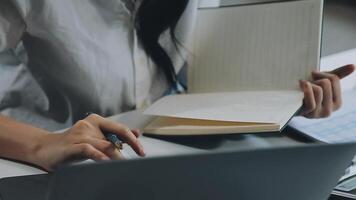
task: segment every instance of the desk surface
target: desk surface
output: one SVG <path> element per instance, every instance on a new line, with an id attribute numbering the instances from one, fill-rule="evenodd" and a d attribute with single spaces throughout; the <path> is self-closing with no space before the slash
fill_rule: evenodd
<path id="1" fill-rule="evenodd" d="M 302 138 L 295 137 L 295 133 L 288 129 L 281 133 L 246 134 L 225 135 L 215 136 L 174 137 L 161 137 L 163 138 L 142 136 L 141 135 L 140 139 L 146 151 L 147 157 L 165 156 L 174 155 L 196 153 L 206 151 L 235 150 L 239 150 L 257 148 L 267 148 L 284 146 L 299 145 L 305 144 L 306 140 Z M 10 161 L 0 159 L 0 178 L 15 176 L 27 175 L 45 173 L 45 172 L 30 166 Z M 126 124 L 131 128 L 142 128 L 152 119 L 151 117 L 142 115 L 141 111 L 134 111 L 111 117 L 114 120 Z M 128 147 L 126 145 L 123 152 L 126 157 L 133 158 L 137 158 L 136 154 Z"/>

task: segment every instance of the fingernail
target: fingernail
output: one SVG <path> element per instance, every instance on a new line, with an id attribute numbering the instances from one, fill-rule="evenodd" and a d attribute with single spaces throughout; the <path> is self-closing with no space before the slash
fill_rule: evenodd
<path id="1" fill-rule="evenodd" d="M 300 86 L 303 88 L 305 88 L 305 84 L 306 85 L 304 80 L 299 80 Z"/>
<path id="2" fill-rule="evenodd" d="M 301 79 L 300 81 L 299 79 L 299 84 L 302 85 L 303 84 Z"/>
<path id="3" fill-rule="evenodd" d="M 145 154 L 143 146 L 141 144 L 140 153 L 142 156 L 145 156 Z"/>
<path id="4" fill-rule="evenodd" d="M 144 157 L 147 155 L 145 153 L 142 149 L 141 151 L 141 156 Z"/>

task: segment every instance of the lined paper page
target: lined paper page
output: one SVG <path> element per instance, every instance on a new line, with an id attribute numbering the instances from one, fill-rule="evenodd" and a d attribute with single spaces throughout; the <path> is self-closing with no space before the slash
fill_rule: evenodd
<path id="1" fill-rule="evenodd" d="M 196 29 L 191 43 L 192 55 L 188 76 L 188 86 L 189 92 L 206 92 L 248 90 L 281 90 L 298 88 L 298 80 L 307 78 L 312 70 L 317 68 L 319 64 L 322 5 L 322 0 L 306 0 L 302 1 L 291 1 L 287 2 L 205 9 L 199 9 Z"/>

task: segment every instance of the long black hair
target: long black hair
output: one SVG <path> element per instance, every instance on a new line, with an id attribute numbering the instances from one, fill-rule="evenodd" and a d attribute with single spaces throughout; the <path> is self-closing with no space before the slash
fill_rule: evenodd
<path id="1" fill-rule="evenodd" d="M 159 43 L 159 39 L 162 34 L 163 33 L 168 30 L 170 34 L 173 44 L 177 47 L 178 42 L 174 34 L 177 24 L 187 5 L 189 0 L 142 0 L 142 1 L 136 13 L 135 20 L 135 28 L 139 39 L 145 51 L 148 55 L 158 67 L 159 69 L 163 71 L 166 76 L 168 83 L 175 86 L 176 82 L 176 74 L 173 63 L 171 59 L 167 53 L 162 47 Z"/>

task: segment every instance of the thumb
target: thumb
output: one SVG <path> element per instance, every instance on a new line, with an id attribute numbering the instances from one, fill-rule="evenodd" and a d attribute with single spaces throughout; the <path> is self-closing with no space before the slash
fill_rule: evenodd
<path id="1" fill-rule="evenodd" d="M 348 76 L 349 75 L 355 71 L 355 66 L 352 64 L 348 65 L 347 65 L 336 69 L 330 72 L 329 73 L 337 75 L 340 79 L 341 79 Z"/>

